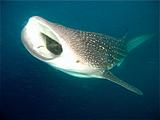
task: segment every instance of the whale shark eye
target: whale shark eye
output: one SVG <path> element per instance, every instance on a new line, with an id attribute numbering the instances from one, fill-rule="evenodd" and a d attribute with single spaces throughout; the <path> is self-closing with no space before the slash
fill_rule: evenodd
<path id="1" fill-rule="evenodd" d="M 46 45 L 47 49 L 55 55 L 60 55 L 61 54 L 63 50 L 62 51 L 62 46 L 55 40 L 46 35 L 42 33 L 41 33 L 44 38 L 46 42 Z"/>

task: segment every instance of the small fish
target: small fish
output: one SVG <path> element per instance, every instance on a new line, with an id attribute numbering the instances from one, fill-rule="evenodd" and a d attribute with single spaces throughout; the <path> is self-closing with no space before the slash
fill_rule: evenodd
<path id="1" fill-rule="evenodd" d="M 113 67 L 120 65 L 126 57 L 129 52 L 142 43 L 152 37 L 152 35 L 143 35 L 129 41 L 122 39 L 117 39 L 113 37 L 107 35 L 99 34 L 101 33 L 89 32 L 83 31 L 70 28 L 54 23 L 52 23 L 42 18 L 37 16 L 31 17 L 26 25 L 22 31 L 21 35 L 22 41 L 27 50 L 34 56 L 39 59 L 47 63 L 55 68 L 73 76 L 84 78 L 97 78 L 106 79 L 111 81 L 139 95 L 143 95 L 142 91 L 113 75 L 110 71 Z"/>

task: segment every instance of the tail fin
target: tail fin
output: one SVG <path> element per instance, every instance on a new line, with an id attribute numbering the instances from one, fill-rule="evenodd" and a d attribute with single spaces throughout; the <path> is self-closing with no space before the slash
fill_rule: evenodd
<path id="1" fill-rule="evenodd" d="M 155 34 L 152 34 L 148 35 L 143 35 L 135 38 L 129 41 L 127 45 L 127 51 L 129 52 L 138 46 L 142 43 L 146 41 L 147 40 L 151 39 L 154 35 Z"/>

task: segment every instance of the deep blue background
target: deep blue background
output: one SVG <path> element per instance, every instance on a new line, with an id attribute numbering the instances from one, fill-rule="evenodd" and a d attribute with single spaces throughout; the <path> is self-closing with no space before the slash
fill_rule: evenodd
<path id="1" fill-rule="evenodd" d="M 158 47 L 159 43 L 158 32 L 158 2 L 1 2 L 2 17 L 1 26 L 2 33 L 1 48 L 1 67 L 2 65 L 1 74 L 2 101 L 1 108 L 2 114 L 5 119 L 12 120 L 39 120 L 70 119 L 132 119 L 154 119 L 158 118 L 158 106 L 159 108 L 158 99 L 158 65 L 159 67 L 158 58 Z M 143 34 L 156 33 L 155 37 L 140 46 L 130 53 L 122 65 L 118 68 L 114 68 L 113 72 L 122 79 L 136 86 L 144 92 L 144 96 L 138 96 L 107 80 L 91 79 L 82 79 L 73 77 L 51 68 L 51 67 L 31 56 L 21 43 L 21 31 L 29 18 L 30 17 L 36 15 L 46 18 L 45 19 L 78 29 L 103 33 L 111 35 L 118 38 L 122 37 L 127 30 L 128 32 L 127 39 L 129 39 Z"/>

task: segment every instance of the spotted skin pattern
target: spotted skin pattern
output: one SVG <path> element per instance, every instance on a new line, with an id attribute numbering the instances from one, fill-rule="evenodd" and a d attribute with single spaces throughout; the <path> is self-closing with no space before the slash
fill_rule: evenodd
<path id="1" fill-rule="evenodd" d="M 73 50 L 79 56 L 81 60 L 87 63 L 93 67 L 97 68 L 106 69 L 110 69 L 119 63 L 127 55 L 126 44 L 121 40 L 116 39 L 110 36 L 105 35 L 98 33 L 92 32 L 88 32 L 77 30 L 72 29 L 68 28 L 63 28 L 65 33 L 65 35 L 64 36 L 64 32 L 62 37 L 68 42 L 68 44 Z"/>
<path id="2" fill-rule="evenodd" d="M 64 39 L 67 44 L 72 50 L 76 54 L 77 58 L 80 58 L 75 62 L 77 63 L 81 62 L 86 63 L 92 68 L 90 69 L 96 69 L 98 70 L 97 73 L 93 73 L 103 78 L 109 80 L 137 94 L 138 95 L 143 95 L 143 92 L 137 88 L 120 79 L 113 74 L 108 70 L 112 69 L 115 65 L 119 66 L 127 55 L 128 55 L 127 44 L 128 44 L 126 40 L 122 39 L 117 39 L 113 37 L 106 35 L 98 33 L 92 32 L 88 32 L 74 29 L 65 27 L 61 25 L 54 24 L 54 30 L 58 33 L 60 37 Z"/>

